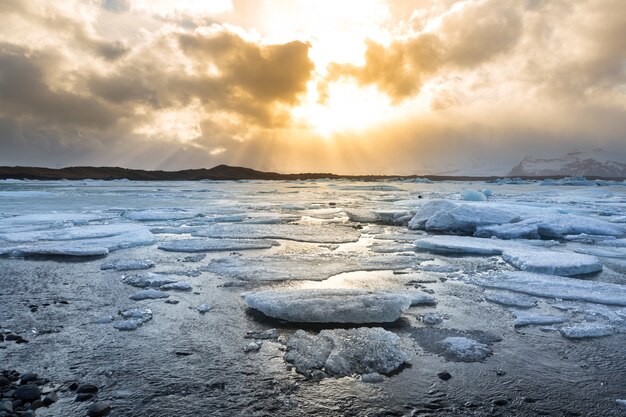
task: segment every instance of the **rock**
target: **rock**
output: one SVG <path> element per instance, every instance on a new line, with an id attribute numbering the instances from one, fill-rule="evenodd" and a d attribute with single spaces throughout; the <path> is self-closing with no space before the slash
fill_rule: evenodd
<path id="1" fill-rule="evenodd" d="M 446 381 L 452 378 L 452 377 L 450 373 L 446 371 L 441 371 L 443 372 L 438 372 L 437 375 L 441 380 Z"/>
<path id="2" fill-rule="evenodd" d="M 93 394 L 84 393 L 82 394 L 77 394 L 75 398 L 75 402 L 82 402 L 87 401 L 93 398 Z"/>
<path id="3" fill-rule="evenodd" d="M 492 401 L 493 404 L 497 406 L 504 406 L 508 404 L 510 402 L 506 399 L 500 398 L 501 399 L 496 399 Z"/>
<path id="4" fill-rule="evenodd" d="M 38 400 L 32 402 L 31 407 L 32 410 L 35 410 L 44 406 L 43 402 L 42 401 L 38 399 Z"/>
<path id="5" fill-rule="evenodd" d="M 56 402 L 58 401 L 58 397 L 57 393 L 53 392 L 50 393 L 44 397 L 43 401 L 43 405 L 45 406 L 49 406 L 55 402 Z"/>
<path id="6" fill-rule="evenodd" d="M 29 402 L 37 400 L 41 396 L 41 392 L 38 386 L 31 384 L 26 384 L 28 385 L 23 385 L 17 388 L 14 394 L 14 398 Z"/>
<path id="7" fill-rule="evenodd" d="M 22 417 L 34 417 L 36 416 L 35 411 L 31 410 L 26 410 L 22 415 Z"/>
<path id="8" fill-rule="evenodd" d="M 11 401 L 9 400 L 2 400 L 4 401 L 0 401 L 0 412 L 9 413 L 13 413 L 13 405 Z"/>
<path id="9" fill-rule="evenodd" d="M 5 387 L 11 384 L 10 380 L 4 376 L 0 376 L 0 388 L 1 388 Z"/>
<path id="10" fill-rule="evenodd" d="M 278 337 L 277 329 L 274 328 L 263 331 L 248 331 L 244 337 L 244 338 L 249 339 L 258 339 L 262 340 L 277 339 Z"/>
<path id="11" fill-rule="evenodd" d="M 74 391 L 78 388 L 79 384 L 77 382 L 73 382 L 69 384 L 68 389 L 72 391 Z"/>
<path id="12" fill-rule="evenodd" d="M 429 314 L 424 314 L 422 317 L 422 321 L 424 324 L 431 325 L 435 325 L 439 324 L 443 322 L 443 319 L 441 315 L 437 313 L 427 313 Z"/>
<path id="13" fill-rule="evenodd" d="M 107 403 L 106 403 L 97 402 L 89 406 L 88 411 L 87 413 L 89 417 L 99 417 L 108 415 L 111 410 L 111 406 Z"/>
<path id="14" fill-rule="evenodd" d="M 22 375 L 20 379 L 20 384 L 23 385 L 27 384 L 30 382 L 36 381 L 38 379 L 38 375 L 35 373 L 26 373 Z"/>
<path id="15" fill-rule="evenodd" d="M 90 394 L 94 394 L 98 392 L 98 387 L 92 384 L 84 383 L 86 384 L 80 384 L 76 390 L 77 395 L 78 394 L 82 394 L 86 393 Z"/>

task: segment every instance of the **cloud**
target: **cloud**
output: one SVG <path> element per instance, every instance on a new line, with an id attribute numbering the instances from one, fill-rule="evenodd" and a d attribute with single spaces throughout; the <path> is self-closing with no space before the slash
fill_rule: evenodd
<path id="1" fill-rule="evenodd" d="M 516 44 L 522 32 L 520 12 L 515 2 L 503 2 L 495 0 L 461 2 L 449 12 L 440 17 L 437 27 L 402 40 L 396 40 L 387 45 L 368 40 L 364 66 L 348 64 L 334 64 L 329 67 L 328 81 L 332 82 L 342 78 L 355 78 L 360 85 L 374 85 L 397 102 L 415 95 L 419 93 L 424 82 L 445 70 L 458 69 L 471 69 L 513 48 Z"/>

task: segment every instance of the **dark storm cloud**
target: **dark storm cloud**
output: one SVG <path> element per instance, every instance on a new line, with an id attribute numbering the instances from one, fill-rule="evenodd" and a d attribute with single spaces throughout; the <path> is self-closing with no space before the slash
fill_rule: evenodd
<path id="1" fill-rule="evenodd" d="M 45 69 L 54 66 L 59 58 L 53 56 L 30 51 L 12 45 L 0 44 L 0 113 L 18 119 L 39 119 L 55 124 L 86 126 L 95 128 L 110 127 L 114 125 L 119 115 L 116 109 L 90 97 L 68 92 L 52 90 L 46 81 Z"/>

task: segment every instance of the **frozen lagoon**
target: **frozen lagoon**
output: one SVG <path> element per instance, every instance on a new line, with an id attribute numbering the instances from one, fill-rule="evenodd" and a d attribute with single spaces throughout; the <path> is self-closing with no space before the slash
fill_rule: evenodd
<path id="1" fill-rule="evenodd" d="M 542 413 L 599 416 L 623 415 L 624 409 L 616 400 L 626 398 L 626 250 L 623 232 L 626 209 L 626 188 L 622 185 L 585 187 L 531 184 L 439 183 L 318 181 L 304 182 L 242 182 L 12 181 L 0 183 L 0 331 L 11 329 L 30 341 L 26 344 L 0 343 L 3 368 L 37 372 L 56 382 L 90 380 L 100 387 L 99 398 L 113 405 L 112 415 L 243 415 L 356 415 L 536 415 Z M 359 292 L 401 294 L 412 299 L 436 297 L 436 302 L 409 307 L 394 323 L 291 323 L 270 318 L 248 307 L 240 294 L 288 290 L 304 295 L 309 288 L 318 294 L 333 288 L 336 294 Z M 375 359 L 395 366 L 378 368 L 363 366 L 371 349 L 363 336 L 353 348 L 344 336 L 332 362 L 357 371 L 389 370 L 388 375 L 356 374 L 338 378 L 335 367 L 302 376 L 283 357 L 298 329 L 312 335 L 342 329 L 382 328 L 393 335 L 393 355 Z M 156 281 L 190 283 L 191 291 L 163 291 L 163 299 L 129 300 L 138 290 L 121 277 L 134 274 Z M 449 353 L 449 341 L 473 340 L 490 354 L 477 362 L 456 361 Z M 85 415 L 85 406 L 60 392 L 60 401 L 36 415 Z M 523 304 L 526 317 L 564 317 L 563 323 L 514 326 L 520 315 L 518 304 Z M 262 332 L 275 328 L 277 337 L 258 342 L 258 351 L 245 352 L 247 332 Z M 484 201 L 463 201 L 461 191 L 488 189 L 494 192 Z M 103 264 L 138 265 L 155 264 L 147 272 L 101 269 Z M 443 199 L 446 212 L 419 213 L 424 204 Z M 129 323 L 137 318 L 121 312 L 149 309 L 151 320 Z M 421 318 L 438 313 L 441 323 L 428 324 Z M 571 276 L 572 261 L 578 269 L 595 273 Z M 452 378 L 445 380 L 436 375 L 447 371 Z M 302 347 L 317 352 L 316 344 Z M 517 273 L 526 264 L 534 267 Z"/>

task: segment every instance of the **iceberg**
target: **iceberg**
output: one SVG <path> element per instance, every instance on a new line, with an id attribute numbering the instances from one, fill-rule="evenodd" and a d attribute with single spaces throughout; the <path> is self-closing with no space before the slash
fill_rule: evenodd
<path id="1" fill-rule="evenodd" d="M 198 252 L 225 251 L 251 250 L 254 249 L 267 249 L 280 244 L 277 241 L 256 239 L 181 239 L 168 241 L 159 245 L 158 248 L 165 251 L 174 252 L 185 252 L 189 253 Z"/>
<path id="2" fill-rule="evenodd" d="M 412 301 L 411 296 L 404 294 L 379 292 L 375 293 L 369 291 L 354 289 L 305 289 L 301 290 L 273 290 L 248 293 L 244 294 L 244 299 L 247 305 L 261 312 L 267 316 L 292 322 L 321 323 L 384 323 L 396 321 L 409 307 Z"/>
<path id="3" fill-rule="evenodd" d="M 284 356 L 285 361 L 294 365 L 297 372 L 309 377 L 316 371 L 322 371 L 331 376 L 338 377 L 376 373 L 384 375 L 393 372 L 408 360 L 408 355 L 400 348 L 400 338 L 395 334 L 380 328 L 355 328 L 353 329 L 343 329 L 323 330 L 317 335 L 298 330 L 287 342 L 287 351 Z"/>

